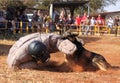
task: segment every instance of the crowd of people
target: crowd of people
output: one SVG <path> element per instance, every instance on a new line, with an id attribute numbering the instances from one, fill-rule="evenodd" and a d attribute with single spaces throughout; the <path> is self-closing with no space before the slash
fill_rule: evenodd
<path id="1" fill-rule="evenodd" d="M 119 16 L 115 16 L 115 17 L 110 16 L 107 18 L 104 17 L 99 14 L 98 16 L 90 16 L 85 13 L 84 14 L 83 16 L 79 14 L 72 16 L 70 15 L 72 14 L 68 14 L 66 15 L 64 11 L 61 11 L 60 13 L 56 11 L 53 12 L 53 16 L 52 20 L 49 16 L 50 15 L 40 16 L 39 12 L 38 14 L 37 12 L 38 16 L 38 18 L 39 16 L 41 20 L 42 18 L 41 22 L 37 21 L 37 22 L 42 24 L 38 25 L 39 28 L 39 26 L 50 32 L 52 32 L 56 30 L 57 29 L 63 30 L 60 34 L 64 31 L 70 29 L 77 29 L 75 30 L 83 32 L 82 34 L 88 35 L 90 31 L 91 36 L 92 35 L 94 35 L 94 29 L 95 25 L 98 27 L 106 27 L 111 29 L 112 28 L 114 27 L 112 26 L 119 26 L 120 19 Z"/>
<path id="2" fill-rule="evenodd" d="M 60 14 L 60 20 L 59 20 L 60 22 L 62 18 L 63 19 L 61 23 L 65 23 L 68 29 L 71 28 L 77 28 L 75 29 L 80 30 L 80 26 L 81 27 L 81 31 L 84 32 L 85 30 L 85 35 L 88 35 L 89 31 L 91 35 L 94 35 L 94 29 L 95 25 L 98 27 L 102 27 L 113 28 L 113 26 L 119 26 L 120 19 L 119 16 L 115 16 L 114 18 L 110 16 L 107 18 L 102 17 L 100 14 L 97 16 L 90 16 L 85 13 L 84 14 L 83 16 L 80 16 L 80 14 L 76 14 L 78 15 L 72 17 L 69 13 L 66 19 L 64 16 L 66 15 L 61 16 Z"/>
<path id="3" fill-rule="evenodd" d="M 22 22 L 22 31 L 25 32 L 26 30 L 27 24 L 28 22 L 28 28 L 31 30 L 33 26 L 34 30 L 35 30 L 43 32 L 45 31 L 46 32 L 54 32 L 57 28 L 58 27 L 62 30 L 64 30 L 65 28 L 65 30 L 77 28 L 75 29 L 78 31 L 84 32 L 82 34 L 88 35 L 90 31 L 91 36 L 92 35 L 94 35 L 94 27 L 96 24 L 98 28 L 99 27 L 107 26 L 107 28 L 113 28 L 113 26 L 119 26 L 120 19 L 119 16 L 115 16 L 115 17 L 110 16 L 107 18 L 102 17 L 100 14 L 97 16 L 90 16 L 85 13 L 84 14 L 83 16 L 79 14 L 72 16 L 70 15 L 72 14 L 68 14 L 66 15 L 64 11 L 62 11 L 59 13 L 55 11 L 53 13 L 53 18 L 51 19 L 49 15 L 41 13 L 41 11 L 39 10 L 33 12 L 32 21 L 29 21 L 27 15 L 25 11 L 22 14 L 18 11 L 15 16 L 14 19 L 10 20 L 9 20 L 5 18 L 7 17 L 2 14 L 0 14 L 0 28 L 6 27 L 5 26 L 7 21 L 7 27 L 11 29 L 11 30 L 16 29 L 16 33 L 18 33 L 20 30 L 20 22 Z"/>

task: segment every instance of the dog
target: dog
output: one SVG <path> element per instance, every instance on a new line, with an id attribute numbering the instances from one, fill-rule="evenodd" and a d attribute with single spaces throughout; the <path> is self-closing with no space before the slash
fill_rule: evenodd
<path id="1" fill-rule="evenodd" d="M 101 70 L 105 71 L 109 68 L 111 68 L 111 66 L 103 56 L 94 52 L 92 52 L 88 50 L 86 48 L 85 49 L 83 45 L 85 44 L 81 43 L 77 37 L 79 35 L 75 34 L 67 33 L 68 34 L 64 36 L 64 39 L 68 39 L 69 40 L 77 46 L 77 51 L 72 55 L 66 55 L 66 58 L 68 63 L 71 68 L 72 66 L 73 71 L 84 71 L 88 70 L 95 71 L 100 69 Z"/>

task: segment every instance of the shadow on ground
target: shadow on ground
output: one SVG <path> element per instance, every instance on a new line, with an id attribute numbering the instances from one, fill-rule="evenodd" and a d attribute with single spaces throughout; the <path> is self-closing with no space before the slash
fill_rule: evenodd
<path id="1" fill-rule="evenodd" d="M 86 65 L 80 64 L 79 65 L 77 64 L 71 65 L 67 63 L 63 63 L 58 65 L 58 62 L 52 61 L 48 62 L 50 63 L 44 64 L 40 64 L 40 67 L 36 70 L 40 71 L 38 70 L 42 71 L 40 70 L 45 71 L 58 72 L 67 72 L 65 73 L 74 72 L 92 72 L 103 71 L 96 68 L 89 64 L 90 65 Z M 112 68 L 109 68 L 108 71 L 111 70 L 115 71 L 120 70 L 120 67 L 118 66 L 112 66 Z"/>
<path id="2" fill-rule="evenodd" d="M 11 46 L 12 45 L 8 45 L 0 44 L 0 55 L 7 55 Z"/>

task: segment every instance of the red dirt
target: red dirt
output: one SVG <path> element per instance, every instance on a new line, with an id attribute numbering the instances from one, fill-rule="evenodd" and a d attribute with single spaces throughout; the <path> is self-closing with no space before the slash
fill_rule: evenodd
<path id="1" fill-rule="evenodd" d="M 13 43 L 7 44 L 9 43 L 1 43 L 0 46 L 0 82 L 5 83 L 120 83 L 120 69 L 110 69 L 106 71 L 100 71 L 102 70 L 94 71 L 82 71 L 83 69 L 81 66 L 77 65 L 74 64 L 74 67 L 71 67 L 75 70 L 72 73 L 69 67 L 69 66 L 64 63 L 63 63 L 65 58 L 63 54 L 59 52 L 57 53 L 51 54 L 51 59 L 49 63 L 45 64 L 41 64 L 41 68 L 37 70 L 31 70 L 27 69 L 19 70 L 15 70 L 9 69 L 6 63 L 7 54 L 9 50 L 9 49 Z M 120 66 L 120 39 L 119 37 L 107 36 L 103 36 L 99 37 L 80 37 L 85 40 L 86 43 L 84 47 L 90 51 L 91 51 L 95 52 L 104 56 L 109 63 L 113 66 Z M 1 41 L 3 41 L 2 39 Z"/>

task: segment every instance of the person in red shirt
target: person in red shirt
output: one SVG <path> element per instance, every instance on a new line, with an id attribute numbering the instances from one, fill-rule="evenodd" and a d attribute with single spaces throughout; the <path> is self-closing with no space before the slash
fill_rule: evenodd
<path id="1" fill-rule="evenodd" d="M 87 20 L 87 16 L 85 12 L 81 19 L 81 22 L 84 26 L 85 23 L 86 18 Z"/>
<path id="2" fill-rule="evenodd" d="M 101 16 L 100 13 L 97 18 L 96 22 L 98 26 L 104 26 L 104 20 Z"/>
<path id="3" fill-rule="evenodd" d="M 85 12 L 81 19 L 82 32 L 82 35 L 84 35 L 85 28 L 85 24 L 87 17 L 86 13 Z"/>
<path id="4" fill-rule="evenodd" d="M 81 19 L 79 14 L 78 14 L 75 19 L 75 23 L 77 27 L 77 31 L 79 31 L 80 27 Z"/>
<path id="5" fill-rule="evenodd" d="M 103 26 L 104 28 L 105 23 L 103 18 L 102 18 L 100 14 L 99 14 L 96 20 L 96 23 L 98 28 L 98 32 L 100 32 L 100 29 L 101 31 Z"/>
<path id="6" fill-rule="evenodd" d="M 79 13 L 76 17 L 75 22 L 76 20 L 76 25 L 79 26 L 81 21 L 81 19 Z"/>

